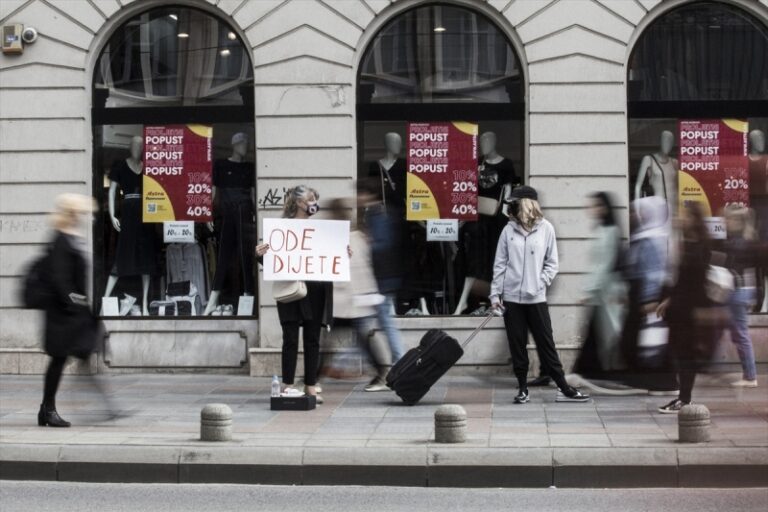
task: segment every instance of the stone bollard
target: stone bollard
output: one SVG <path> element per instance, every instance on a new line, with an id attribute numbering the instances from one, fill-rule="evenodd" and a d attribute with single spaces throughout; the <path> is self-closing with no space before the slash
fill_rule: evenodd
<path id="1" fill-rule="evenodd" d="M 435 411 L 435 442 L 440 443 L 462 443 L 466 441 L 467 427 L 467 415 L 465 409 L 459 405 L 442 405 Z"/>
<path id="2" fill-rule="evenodd" d="M 698 443 L 707 442 L 711 439 L 709 430 L 710 424 L 710 412 L 706 406 L 699 404 L 690 404 L 685 406 L 679 411 L 678 416 L 679 443 Z"/>
<path id="3" fill-rule="evenodd" d="M 230 441 L 232 437 L 232 410 L 225 404 L 208 404 L 201 410 L 201 421 L 200 440 L 217 442 L 222 441 Z"/>

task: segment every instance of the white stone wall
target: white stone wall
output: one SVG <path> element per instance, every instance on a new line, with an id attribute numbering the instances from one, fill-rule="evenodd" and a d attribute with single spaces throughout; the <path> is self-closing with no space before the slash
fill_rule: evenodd
<path id="1" fill-rule="evenodd" d="M 662 10 L 685 2 L 681 0 L 471 0 L 455 2 L 480 8 L 511 30 L 528 82 L 526 173 L 531 184 L 539 189 L 548 214 L 558 230 L 563 270 L 550 294 L 557 341 L 566 346 L 578 341 L 580 281 L 589 264 L 584 257 L 589 230 L 581 209 L 586 194 L 599 189 L 613 192 L 625 217 L 628 200 L 625 67 L 630 48 L 642 28 Z M 37 350 L 39 321 L 36 313 L 18 309 L 16 289 L 24 265 L 47 238 L 46 217 L 55 195 L 66 190 L 87 193 L 91 190 L 91 129 L 89 117 L 91 70 L 107 31 L 130 14 L 164 3 L 157 0 L 4 0 L 0 2 L 0 23 L 17 22 L 36 27 L 41 37 L 20 56 L 0 56 L 0 372 L 24 371 L 24 350 Z M 352 195 L 356 169 L 355 80 L 357 63 L 373 33 L 392 13 L 424 2 L 409 0 L 181 0 L 167 3 L 195 5 L 212 9 L 241 31 L 252 50 L 255 84 L 255 113 L 259 217 L 280 214 L 276 201 L 285 187 L 302 182 L 313 184 L 325 198 Z M 269 286 L 261 286 L 260 339 L 254 334 L 249 337 L 250 347 L 279 347 L 280 332 Z M 503 335 L 498 327 L 486 338 L 493 348 L 483 347 L 483 353 L 503 354 Z M 766 19 L 768 0 L 732 0 Z M 415 326 L 410 338 L 421 332 L 423 321 Z"/>

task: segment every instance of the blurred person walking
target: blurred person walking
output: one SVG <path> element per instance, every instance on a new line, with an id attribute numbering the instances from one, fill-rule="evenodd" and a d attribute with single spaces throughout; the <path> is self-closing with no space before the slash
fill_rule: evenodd
<path id="1" fill-rule="evenodd" d="M 547 287 L 551 285 L 558 271 L 558 255 L 554 228 L 542 215 L 536 190 L 528 186 L 521 186 L 513 191 L 509 200 L 510 221 L 505 227 L 499 239 L 495 258 L 491 288 L 490 301 L 493 309 L 502 309 L 512 360 L 514 373 L 518 381 L 518 393 L 513 402 L 519 404 L 527 403 L 529 399 L 527 384 L 529 361 L 527 349 L 528 331 L 532 333 L 539 358 L 559 389 L 556 401 L 587 402 L 589 397 L 566 383 L 561 362 L 556 351 L 546 296 Z"/>
<path id="2" fill-rule="evenodd" d="M 680 388 L 678 397 L 657 410 L 663 414 L 676 414 L 686 405 L 691 403 L 696 374 L 710 361 L 723 321 L 720 309 L 709 297 L 707 291 L 708 273 L 711 257 L 710 239 L 701 204 L 692 201 L 682 209 L 679 221 L 682 237 L 682 241 L 674 274 L 674 284 L 666 286 L 662 293 L 663 299 L 657 309 L 658 316 L 666 320 L 669 327 L 669 346 L 673 364 L 676 371 Z"/>
<path id="3" fill-rule="evenodd" d="M 755 305 L 757 298 L 757 270 L 759 263 L 759 249 L 756 239 L 753 214 L 748 208 L 734 204 L 725 207 L 725 216 L 727 232 L 727 239 L 725 243 L 726 267 L 735 275 L 736 285 L 728 304 L 730 313 L 728 325 L 732 341 L 736 346 L 742 368 L 742 378 L 732 383 L 733 387 L 758 387 L 757 375 L 754 351 L 749 331 L 748 315 L 751 308 Z"/>
<path id="4" fill-rule="evenodd" d="M 388 390 L 385 380 L 387 369 L 386 365 L 378 362 L 371 343 L 374 338 L 374 322 L 376 315 L 376 308 L 384 302 L 385 298 L 379 292 L 371 263 L 371 250 L 367 236 L 361 229 L 353 228 L 350 233 L 350 244 L 348 248 L 350 259 L 350 282 L 335 282 L 333 291 L 334 297 L 335 317 L 346 319 L 351 321 L 359 354 L 363 361 L 375 369 L 376 375 L 365 388 L 366 391 L 379 391 Z M 350 220 L 351 205 L 341 199 L 335 199 L 330 206 L 332 220 Z M 339 374 L 343 376 L 345 372 L 342 368 Z M 358 203 L 362 200 L 359 194 Z M 344 359 L 339 358 L 339 364 Z"/>
<path id="5" fill-rule="evenodd" d="M 628 303 L 620 341 L 622 357 L 627 367 L 622 382 L 649 391 L 650 394 L 678 394 L 679 387 L 669 361 L 668 328 L 655 314 L 660 302 L 669 264 L 668 241 L 672 234 L 669 228 L 666 200 L 657 196 L 649 196 L 635 200 L 630 209 L 630 242 L 623 267 L 623 273 L 628 285 Z"/>
<path id="6" fill-rule="evenodd" d="M 358 193 L 358 207 L 364 209 L 364 228 L 370 246 L 371 262 L 379 293 L 384 296 L 384 300 L 375 306 L 377 319 L 386 336 L 391 354 L 392 364 L 396 363 L 404 353 L 401 333 L 395 324 L 393 316 L 395 294 L 401 289 L 405 267 L 403 260 L 403 236 L 401 229 L 402 220 L 396 215 L 398 210 L 386 208 L 380 196 L 380 187 L 377 180 L 369 178 L 361 181 Z M 381 390 L 381 386 L 373 386 L 378 389 L 367 389 L 371 391 Z"/>
<path id="7" fill-rule="evenodd" d="M 101 324 L 92 311 L 87 292 L 87 279 L 91 263 L 91 258 L 87 243 L 87 234 L 91 226 L 95 203 L 91 197 L 77 194 L 61 194 L 56 199 L 52 222 L 55 232 L 45 260 L 43 281 L 50 297 L 45 307 L 44 348 L 50 359 L 44 379 L 43 399 L 38 415 L 38 426 L 67 427 L 72 425 L 58 414 L 56 403 L 56 396 L 67 359 L 72 356 L 86 362 L 97 347 L 102 330 Z M 98 380 L 94 376 L 94 383 L 99 391 L 105 396 Z"/>
<path id="8" fill-rule="evenodd" d="M 601 379 L 610 378 L 612 374 L 625 368 L 618 341 L 624 316 L 624 303 L 626 287 L 620 273 L 620 269 L 623 255 L 622 232 L 616 221 L 612 200 L 607 192 L 598 192 L 591 195 L 588 213 L 595 226 L 594 231 L 595 237 L 592 241 L 589 256 L 592 267 L 587 277 L 582 303 L 588 307 L 588 315 L 586 337 L 574 367 L 574 372 L 584 378 Z"/>

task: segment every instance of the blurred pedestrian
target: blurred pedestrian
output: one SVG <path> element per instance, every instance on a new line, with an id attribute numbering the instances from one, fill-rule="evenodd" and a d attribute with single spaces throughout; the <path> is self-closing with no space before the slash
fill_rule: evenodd
<path id="1" fill-rule="evenodd" d="M 307 292 L 304 298 L 290 302 L 277 302 L 277 311 L 283 334 L 282 359 L 282 392 L 289 395 L 299 395 L 303 392 L 293 387 L 294 383 L 298 356 L 299 332 L 303 333 L 304 363 L 304 394 L 316 396 L 317 403 L 323 403 L 322 397 L 318 394 L 317 383 L 320 361 L 320 336 L 323 325 L 332 325 L 333 296 L 331 283 L 323 282 L 305 281 Z M 299 185 L 286 191 L 282 218 L 293 219 L 308 219 L 319 211 L 319 195 L 316 190 L 304 185 Z M 269 248 L 263 245 L 256 249 L 263 255 Z"/>
<path id="2" fill-rule="evenodd" d="M 682 237 L 682 241 L 674 271 L 674 280 L 672 285 L 667 285 L 662 293 L 663 299 L 657 309 L 657 314 L 669 324 L 669 346 L 673 364 L 676 371 L 680 388 L 678 397 L 657 410 L 664 414 L 677 414 L 683 406 L 690 404 L 696 375 L 704 365 L 710 362 L 721 326 L 718 313 L 720 309 L 710 298 L 707 293 L 708 271 L 711 258 L 710 239 L 700 203 L 690 202 L 682 209 L 679 221 Z"/>
<path id="3" fill-rule="evenodd" d="M 401 333 L 395 324 L 393 316 L 395 309 L 394 302 L 397 291 L 401 289 L 405 267 L 403 260 L 403 237 L 400 227 L 402 223 L 401 219 L 395 216 L 396 210 L 386 208 L 380 196 L 380 187 L 377 180 L 369 178 L 361 181 L 358 193 L 358 207 L 364 209 L 364 219 L 363 226 L 370 245 L 372 266 L 379 292 L 384 296 L 384 301 L 376 306 L 376 317 L 387 338 L 391 354 L 391 363 L 395 364 L 402 356 L 404 351 Z"/>
<path id="4" fill-rule="evenodd" d="M 376 307 L 384 302 L 384 297 L 379 293 L 371 264 L 371 250 L 366 234 L 355 226 L 350 233 L 350 244 L 348 249 L 350 257 L 350 281 L 334 283 L 334 304 L 337 318 L 347 319 L 351 321 L 358 352 L 364 363 L 374 368 L 376 375 L 366 387 L 366 391 L 382 391 L 388 389 L 385 380 L 387 369 L 385 364 L 378 362 L 372 346 L 374 335 L 374 322 L 376 314 Z M 334 220 L 350 220 L 351 204 L 341 199 L 335 199 L 330 206 L 331 211 L 330 218 Z M 345 371 L 341 367 L 338 374 L 344 377 Z M 339 358 L 336 362 L 341 363 L 344 358 Z"/>
<path id="5" fill-rule="evenodd" d="M 620 341 L 622 357 L 627 367 L 622 382 L 638 388 L 647 389 L 651 395 L 678 395 L 678 384 L 670 366 L 668 346 L 668 330 L 656 315 L 664 285 L 669 262 L 668 241 L 672 236 L 667 218 L 667 202 L 659 196 L 649 196 L 635 200 L 630 211 L 630 242 L 623 268 L 623 273 L 628 285 L 628 303 Z"/>
<path id="6" fill-rule="evenodd" d="M 753 214 L 748 208 L 734 204 L 725 207 L 725 216 L 727 232 L 727 239 L 725 243 L 726 259 L 726 267 L 735 275 L 736 285 L 729 302 L 730 313 L 728 326 L 732 341 L 736 346 L 742 368 L 742 378 L 732 383 L 733 387 L 758 387 L 757 375 L 754 351 L 749 331 L 748 316 L 757 299 L 757 269 L 759 262 Z"/>
<path id="7" fill-rule="evenodd" d="M 490 301 L 493 309 L 502 309 L 512 360 L 514 373 L 518 381 L 518 393 L 513 402 L 519 404 L 527 403 L 529 399 L 527 384 L 529 361 L 527 350 L 528 332 L 532 333 L 539 358 L 559 389 L 557 401 L 586 402 L 590 397 L 567 384 L 560 359 L 556 351 L 546 296 L 547 287 L 551 285 L 558 271 L 558 255 L 554 228 L 542 215 L 536 190 L 528 186 L 521 186 L 513 191 L 509 200 L 509 211 L 510 221 L 505 227 L 499 239 L 495 258 L 491 288 Z"/>
<path id="8" fill-rule="evenodd" d="M 610 378 L 612 374 L 625 368 L 618 341 L 624 316 L 625 286 L 620 271 L 623 254 L 622 232 L 616 221 L 612 200 L 607 192 L 597 192 L 590 196 L 588 213 L 595 226 L 589 257 L 591 269 L 587 276 L 582 303 L 588 307 L 587 329 L 585 339 L 574 367 L 574 372 L 584 378 L 603 379 Z"/>
<path id="9" fill-rule="evenodd" d="M 67 359 L 72 356 L 86 362 L 96 349 L 100 338 L 101 324 L 92 311 L 86 288 L 91 259 L 87 243 L 87 235 L 90 230 L 95 203 L 91 197 L 77 194 L 63 194 L 56 197 L 52 222 L 55 233 L 51 242 L 45 268 L 45 282 L 50 292 L 51 299 L 45 308 L 44 348 L 50 359 L 45 375 L 43 398 L 38 415 L 38 426 L 67 427 L 72 425 L 58 414 L 56 404 L 56 395 Z"/>

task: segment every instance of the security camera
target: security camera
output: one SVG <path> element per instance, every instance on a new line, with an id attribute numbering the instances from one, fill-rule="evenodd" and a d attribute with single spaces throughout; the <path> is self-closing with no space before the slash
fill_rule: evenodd
<path id="1" fill-rule="evenodd" d="M 38 37 L 38 33 L 36 29 L 31 27 L 25 27 L 22 32 L 21 37 L 25 44 L 31 44 L 36 41 Z"/>

